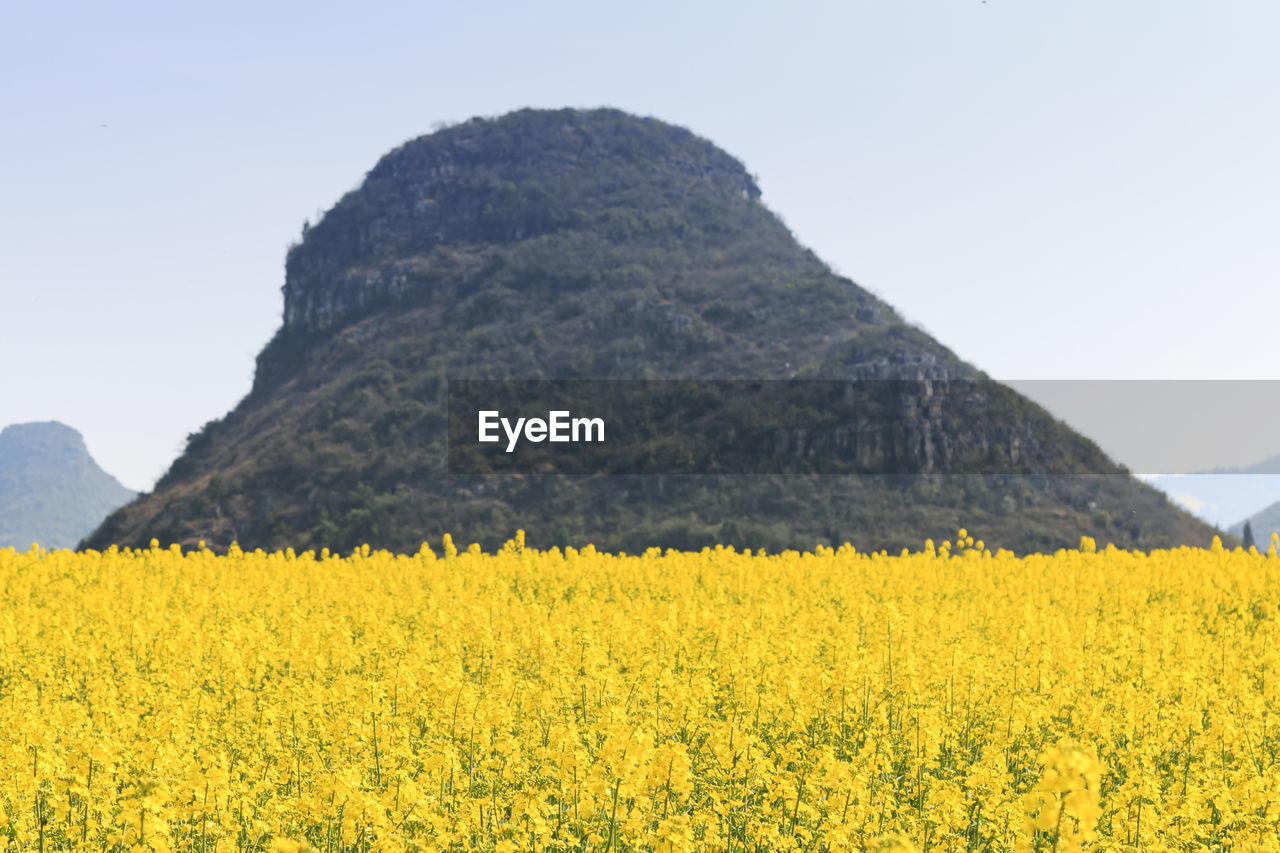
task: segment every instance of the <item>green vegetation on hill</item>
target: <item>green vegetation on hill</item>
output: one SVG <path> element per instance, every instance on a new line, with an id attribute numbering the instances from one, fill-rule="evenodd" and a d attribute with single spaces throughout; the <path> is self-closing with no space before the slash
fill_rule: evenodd
<path id="1" fill-rule="evenodd" d="M 842 477 L 449 477 L 445 471 L 444 398 L 447 378 L 745 378 L 928 379 L 941 382 L 982 376 L 870 293 L 830 270 L 760 203 L 757 184 L 738 161 L 686 130 L 613 110 L 522 111 L 493 120 L 476 120 L 411 141 L 388 154 L 287 254 L 284 325 L 259 357 L 253 390 L 232 413 L 198 432 L 153 493 L 112 515 L 86 544 L 206 541 L 213 545 L 349 549 L 362 543 L 409 551 L 445 532 L 493 548 L 522 527 L 536 546 L 594 543 L 601 548 L 698 547 L 715 541 L 773 549 L 850 541 L 860 548 L 918 546 L 925 536 L 946 537 L 965 524 L 993 544 L 1023 550 L 1073 546 L 1083 534 L 1124 545 L 1207 543 L 1212 531 L 1117 469 L 1108 477 L 931 477 L 897 481 Z M 1100 470 L 1098 450 L 1011 391 L 988 400 L 965 422 L 903 408 L 903 423 L 879 424 L 944 442 L 961 433 L 996 446 L 1012 434 L 1026 437 L 1030 462 L 1079 459 L 1079 470 Z"/>

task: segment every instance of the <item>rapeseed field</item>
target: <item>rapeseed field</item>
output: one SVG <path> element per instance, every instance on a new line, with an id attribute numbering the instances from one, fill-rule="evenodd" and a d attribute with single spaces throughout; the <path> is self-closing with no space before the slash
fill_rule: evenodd
<path id="1" fill-rule="evenodd" d="M 634 555 L 524 548 L 522 535 L 493 555 L 444 543 L 411 556 L 363 550 L 347 555 L 163 549 L 0 553 L 0 849 L 47 851 L 587 851 L 1132 850 L 1275 849 L 1280 817 L 1280 562 L 1274 552 L 1188 548 L 1141 553 L 1094 547 L 1021 557 L 989 550 L 962 530 L 954 541 L 895 556 L 828 549 L 765 555 L 726 548 Z"/>

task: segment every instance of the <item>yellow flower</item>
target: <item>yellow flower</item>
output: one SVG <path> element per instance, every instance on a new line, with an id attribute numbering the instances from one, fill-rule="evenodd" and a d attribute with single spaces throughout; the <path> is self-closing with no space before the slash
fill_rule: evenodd
<path id="1" fill-rule="evenodd" d="M 1017 557 L 960 531 L 955 540 L 897 556 L 845 548 L 746 554 L 729 548 L 609 555 L 592 548 L 533 550 L 516 537 L 495 555 L 453 546 L 404 556 L 362 547 L 346 557 L 326 553 L 152 549 L 83 552 L 0 549 L 0 776 L 0 837 L 16 849 L 55 849 L 86 843 L 119 850 L 306 849 L 498 849 L 743 850 L 969 849 L 975 838 L 995 849 L 1181 849 L 1190 831 L 1206 848 L 1239 849 L 1273 838 L 1280 787 L 1266 763 L 1280 745 L 1272 693 L 1280 654 L 1275 571 L 1242 550 L 1081 548 Z"/>

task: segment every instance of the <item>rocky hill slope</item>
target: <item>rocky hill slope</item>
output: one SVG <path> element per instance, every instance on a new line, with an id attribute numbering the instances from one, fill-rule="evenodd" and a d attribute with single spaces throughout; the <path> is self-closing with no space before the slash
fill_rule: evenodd
<path id="1" fill-rule="evenodd" d="M 833 273 L 763 205 L 755 180 L 737 160 L 684 129 L 614 110 L 522 110 L 494 120 L 477 119 L 410 141 L 385 157 L 287 253 L 283 326 L 259 357 L 253 389 L 234 411 L 200 431 L 153 492 L 111 516 L 86 544 L 206 541 L 213 545 L 348 549 L 362 543 L 407 551 L 443 533 L 492 548 L 524 527 L 533 545 L 595 544 L 600 548 L 695 547 L 717 541 L 768 549 L 850 541 L 861 548 L 916 546 L 967 525 L 993 544 L 1025 551 L 1074 545 L 1083 534 L 1125 545 L 1206 544 L 1213 532 L 1107 461 L 1095 446 L 1006 388 L 978 406 L 952 407 L 950 416 L 903 399 L 875 426 L 893 449 L 897 436 L 929 436 L 880 457 L 886 471 L 922 463 L 955 434 L 986 450 L 1020 436 L 1021 466 L 996 476 L 846 477 L 668 477 L 448 476 L 445 467 L 445 382 L 454 378 L 927 379 L 945 386 L 982 375 L 860 286 Z M 1044 476 L 1051 469 L 1090 476 Z"/>

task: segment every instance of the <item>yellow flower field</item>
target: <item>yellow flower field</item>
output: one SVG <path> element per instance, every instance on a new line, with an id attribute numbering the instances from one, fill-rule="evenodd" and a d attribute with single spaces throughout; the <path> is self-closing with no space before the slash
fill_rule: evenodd
<path id="1" fill-rule="evenodd" d="M 164 549 L 99 553 L 0 550 L 0 845 L 23 850 L 263 850 L 710 851 L 1275 849 L 1280 816 L 1280 558 L 1218 547 L 1145 553 L 1093 549 L 1023 557 L 990 552 L 962 531 L 956 542 L 898 556 L 819 548 L 816 553 L 744 554 L 725 549 L 634 556 L 524 549 L 520 538 L 493 555 L 444 547 L 410 556 L 364 551 L 347 557 Z"/>

